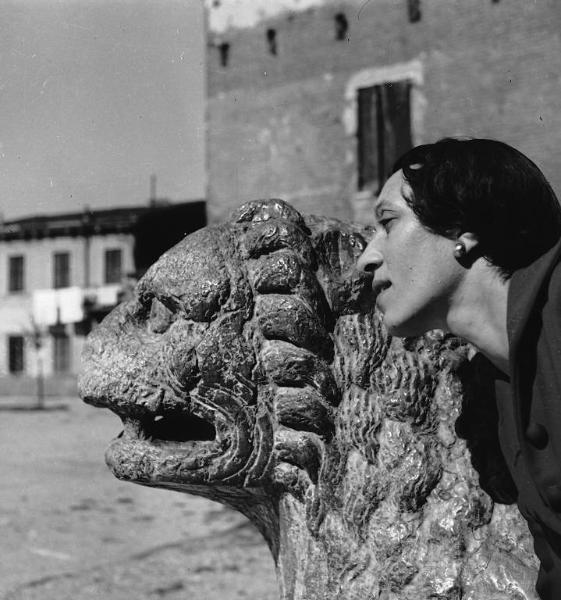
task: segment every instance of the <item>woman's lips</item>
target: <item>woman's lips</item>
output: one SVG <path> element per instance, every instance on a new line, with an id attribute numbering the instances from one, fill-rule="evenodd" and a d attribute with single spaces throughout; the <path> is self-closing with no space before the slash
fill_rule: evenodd
<path id="1" fill-rule="evenodd" d="M 390 287 L 391 287 L 391 283 L 387 281 L 382 281 L 378 282 L 373 282 L 372 286 L 375 296 L 375 303 L 377 308 L 384 314 L 384 309 L 380 302 L 382 298 L 385 291 Z"/>
<path id="2" fill-rule="evenodd" d="M 377 296 L 392 285 L 390 282 L 386 280 L 377 280 L 379 281 L 374 280 L 372 284 L 372 289 L 376 296 Z"/>

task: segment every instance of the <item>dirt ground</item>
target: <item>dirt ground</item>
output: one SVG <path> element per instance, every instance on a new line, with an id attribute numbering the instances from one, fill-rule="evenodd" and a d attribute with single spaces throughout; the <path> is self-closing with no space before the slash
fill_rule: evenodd
<path id="1" fill-rule="evenodd" d="M 174 492 L 147 488 L 116 480 L 104 464 L 103 454 L 109 440 L 120 432 L 120 420 L 107 411 L 90 408 L 74 398 L 48 401 L 47 407 L 62 403 L 66 410 L 25 411 L 7 410 L 8 401 L 0 400 L 0 598 L 7 600 L 153 600 L 221 599 L 279 600 L 273 563 L 264 541 L 243 516 L 207 500 Z"/>

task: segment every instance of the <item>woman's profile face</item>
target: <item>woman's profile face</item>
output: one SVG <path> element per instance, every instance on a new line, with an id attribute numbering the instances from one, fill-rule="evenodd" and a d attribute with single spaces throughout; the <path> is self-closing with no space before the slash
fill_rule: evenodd
<path id="1" fill-rule="evenodd" d="M 384 322 L 390 334 L 401 336 L 415 336 L 436 328 L 447 329 L 446 322 L 449 306 L 463 272 L 453 255 L 455 241 L 430 232 L 420 222 L 406 201 L 413 194 L 400 169 L 388 179 L 374 205 L 373 224 L 376 232 L 358 261 L 358 268 L 373 273 L 373 289 L 379 292 L 376 301 L 377 308 L 384 314 Z"/>

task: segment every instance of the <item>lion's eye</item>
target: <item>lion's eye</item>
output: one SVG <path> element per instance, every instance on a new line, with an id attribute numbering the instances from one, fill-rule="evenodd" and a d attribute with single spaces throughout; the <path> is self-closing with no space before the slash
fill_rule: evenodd
<path id="1" fill-rule="evenodd" d="M 170 326 L 173 320 L 173 313 L 156 298 L 153 297 L 150 311 L 150 315 L 148 321 L 148 328 L 154 333 L 164 333 Z"/>

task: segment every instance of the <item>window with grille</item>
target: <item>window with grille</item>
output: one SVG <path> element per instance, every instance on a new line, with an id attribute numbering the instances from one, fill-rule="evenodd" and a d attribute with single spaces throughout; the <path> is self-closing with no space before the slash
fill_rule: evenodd
<path id="1" fill-rule="evenodd" d="M 70 254 L 67 252 L 58 252 L 54 253 L 53 270 L 53 286 L 55 289 L 69 287 L 70 285 Z"/>
<path id="2" fill-rule="evenodd" d="M 122 249 L 110 249 L 105 251 L 105 283 L 109 284 L 120 283 L 122 278 Z"/>
<path id="3" fill-rule="evenodd" d="M 9 372 L 13 374 L 18 374 L 23 372 L 24 368 L 24 338 L 21 336 L 8 336 L 8 364 Z"/>
<path id="4" fill-rule="evenodd" d="M 8 292 L 20 292 L 24 290 L 24 256 L 21 255 L 9 256 L 8 275 Z"/>
<path id="5" fill-rule="evenodd" d="M 401 155 L 412 147 L 411 118 L 411 83 L 407 81 L 397 81 L 358 89 L 357 101 L 358 105 L 358 190 L 371 190 L 377 194 L 389 176 L 394 163 Z"/>
<path id="6" fill-rule="evenodd" d="M 70 369 L 70 337 L 63 333 L 58 333 L 53 335 L 53 370 L 57 373 L 67 373 Z"/>

